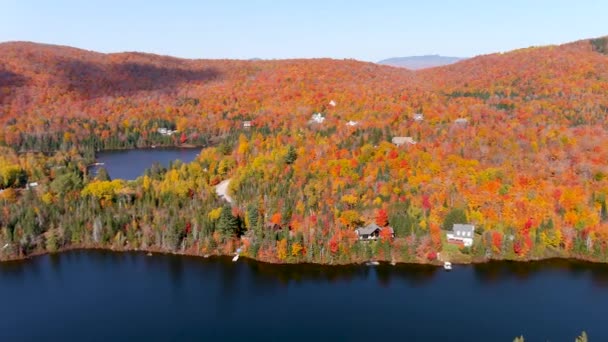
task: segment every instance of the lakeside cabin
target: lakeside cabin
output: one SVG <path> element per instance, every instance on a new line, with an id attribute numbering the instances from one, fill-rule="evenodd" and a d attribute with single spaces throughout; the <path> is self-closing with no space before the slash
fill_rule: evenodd
<path id="1" fill-rule="evenodd" d="M 454 224 L 451 232 L 446 233 L 446 236 L 449 243 L 457 244 L 466 247 L 472 247 L 474 239 L 474 234 L 475 226 L 470 224 Z"/>
<path id="2" fill-rule="evenodd" d="M 372 223 L 366 226 L 357 228 L 355 231 L 357 235 L 359 240 L 377 240 L 380 234 L 383 229 L 388 229 L 390 233 L 392 238 L 394 238 L 394 231 L 392 227 L 386 227 L 382 228 L 375 223 Z"/>
<path id="3" fill-rule="evenodd" d="M 166 136 L 170 136 L 178 132 L 177 130 L 171 130 L 167 128 L 163 127 L 159 128 L 158 127 L 157 132 L 160 134 Z"/>

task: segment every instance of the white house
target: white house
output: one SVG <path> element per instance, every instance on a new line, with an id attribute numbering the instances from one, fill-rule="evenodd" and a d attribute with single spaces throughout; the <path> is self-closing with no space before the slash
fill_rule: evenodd
<path id="1" fill-rule="evenodd" d="M 325 117 L 320 113 L 316 113 L 315 115 L 314 113 L 311 119 L 311 122 L 315 123 L 319 123 L 320 124 L 324 122 L 325 121 Z"/>
<path id="2" fill-rule="evenodd" d="M 416 144 L 416 141 L 411 137 L 393 137 L 391 142 L 397 146 L 401 146 L 407 143 L 407 144 L 414 145 Z"/>
<path id="3" fill-rule="evenodd" d="M 466 118 L 459 118 L 455 120 L 455 123 L 458 124 L 464 125 L 468 123 L 468 119 Z"/>
<path id="4" fill-rule="evenodd" d="M 469 247 L 473 245 L 474 235 L 475 226 L 470 224 L 454 224 L 452 231 L 447 233 L 446 235 L 448 242 L 455 243 L 462 243 L 465 247 Z"/>
<path id="5" fill-rule="evenodd" d="M 345 124 L 349 126 L 354 126 L 358 125 L 358 122 L 356 121 L 351 121 L 353 120 L 349 121 Z"/>
<path id="6" fill-rule="evenodd" d="M 243 121 L 243 127 L 246 128 L 251 128 L 253 124 L 252 125 L 252 121 Z"/>
<path id="7" fill-rule="evenodd" d="M 332 99 L 329 103 L 330 106 L 335 107 L 336 106 L 336 102 L 333 100 Z"/>
<path id="8" fill-rule="evenodd" d="M 28 183 L 26 187 L 29 189 L 34 188 L 38 186 L 38 183 L 36 182 L 32 182 Z"/>
<path id="9" fill-rule="evenodd" d="M 424 119 L 424 115 L 420 113 L 415 113 L 413 116 L 414 121 L 423 121 Z"/>
<path id="10" fill-rule="evenodd" d="M 162 127 L 157 129 L 157 132 L 162 135 L 170 136 L 179 131 L 175 130 L 171 130 L 164 127 Z"/>

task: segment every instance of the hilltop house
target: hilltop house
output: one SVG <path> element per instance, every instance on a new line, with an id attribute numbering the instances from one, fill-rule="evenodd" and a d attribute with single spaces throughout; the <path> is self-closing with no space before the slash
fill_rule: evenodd
<path id="1" fill-rule="evenodd" d="M 465 247 L 469 247 L 473 245 L 474 235 L 475 226 L 470 224 L 454 224 L 452 231 L 447 233 L 446 235 L 448 242 L 453 243 L 459 244 L 463 244 Z"/>
<path id="2" fill-rule="evenodd" d="M 392 143 L 399 147 L 407 143 L 407 144 L 414 145 L 416 144 L 416 141 L 411 137 L 393 137 L 392 139 Z"/>
<path id="3" fill-rule="evenodd" d="M 382 228 L 375 223 L 372 223 L 366 226 L 357 228 L 355 232 L 360 240 L 376 240 L 383 229 L 388 229 L 392 237 L 394 237 L 394 232 L 393 228 L 389 227 Z"/>
<path id="4" fill-rule="evenodd" d="M 311 119 L 310 122 L 313 123 L 317 123 L 321 124 L 325 121 L 325 117 L 320 113 L 317 113 L 313 114 Z"/>

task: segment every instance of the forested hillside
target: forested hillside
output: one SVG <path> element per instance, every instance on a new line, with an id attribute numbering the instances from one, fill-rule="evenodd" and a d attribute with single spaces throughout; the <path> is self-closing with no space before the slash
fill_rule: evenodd
<path id="1" fill-rule="evenodd" d="M 28 43 L 0 43 L 0 143 L 5 145 L 0 156 L 0 185 L 3 209 L 0 215 L 0 256 L 6 258 L 76 246 L 111 246 L 117 249 L 149 249 L 197 254 L 230 253 L 239 245 L 247 256 L 274 262 L 348 262 L 375 259 L 414 262 L 434 260 L 439 252 L 453 260 L 466 261 L 494 258 L 525 259 L 560 256 L 608 261 L 608 122 L 608 59 L 605 39 L 599 38 L 559 46 L 537 47 L 473 58 L 452 65 L 415 72 L 351 60 L 282 60 L 272 61 L 186 60 L 140 53 L 101 54 L 72 48 Z M 86 172 L 96 150 L 153 146 L 197 145 L 203 149 L 197 161 L 187 165 L 177 163 L 167 170 L 155 168 L 135 181 L 95 179 Z M 452 223 L 475 223 L 475 244 L 470 248 L 446 243 L 445 233 Z M 358 242 L 354 229 L 371 222 L 394 228 L 395 238 L 383 233 L 377 242 Z M 229 178 L 232 207 L 216 196 L 213 186 Z M 409 137 L 401 147 L 392 143 L 394 137 Z M 159 134 L 159 127 L 179 131 L 173 135 Z M 35 181 L 40 185 L 28 190 L 24 186 Z M 243 128 L 243 121 L 252 121 L 252 128 Z M 318 112 L 325 120 L 310 120 Z"/>

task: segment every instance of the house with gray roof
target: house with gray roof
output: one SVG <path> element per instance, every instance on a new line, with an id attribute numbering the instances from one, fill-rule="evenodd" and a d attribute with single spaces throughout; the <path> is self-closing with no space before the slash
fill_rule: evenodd
<path id="1" fill-rule="evenodd" d="M 389 227 L 385 227 L 383 228 L 379 226 L 375 223 L 372 223 L 366 226 L 357 228 L 355 232 L 360 240 L 376 240 L 383 229 L 388 229 L 391 234 L 391 237 L 394 237 L 394 232 L 393 228 Z"/>
<path id="2" fill-rule="evenodd" d="M 473 245 L 474 237 L 475 226 L 470 224 L 454 224 L 452 231 L 447 233 L 446 235 L 448 242 L 452 243 L 461 244 L 465 246 L 465 247 L 469 247 Z"/>

